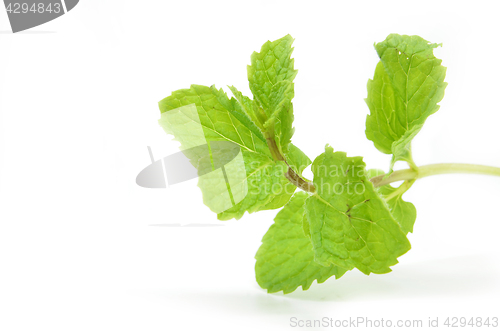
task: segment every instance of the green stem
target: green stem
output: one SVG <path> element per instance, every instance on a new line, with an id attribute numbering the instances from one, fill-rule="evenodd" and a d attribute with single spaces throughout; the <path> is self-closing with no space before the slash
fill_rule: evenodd
<path id="1" fill-rule="evenodd" d="M 285 173 L 285 177 L 293 184 L 297 187 L 307 192 L 315 193 L 315 187 L 313 183 L 305 180 L 293 170 L 287 162 L 285 158 L 281 153 L 278 147 L 274 138 L 274 134 L 273 130 L 269 130 L 271 131 L 265 132 L 265 137 L 272 156 L 274 160 L 279 161 L 283 161 L 288 165 L 288 169 L 287 173 Z"/>
<path id="2" fill-rule="evenodd" d="M 289 166 L 288 171 L 285 175 L 286 178 L 293 184 L 304 191 L 311 193 L 315 193 L 316 189 L 313 183 L 305 180 L 302 178 L 297 174 L 296 174 Z"/>
<path id="3" fill-rule="evenodd" d="M 410 189 L 413 184 L 416 180 L 417 179 L 412 179 L 414 180 L 406 180 L 393 192 L 385 197 L 386 200 L 388 201 L 395 197 L 396 197 L 403 194 L 408 190 Z"/>
<path id="4" fill-rule="evenodd" d="M 266 131 L 265 136 L 269 149 L 274 160 L 279 161 L 285 161 L 285 159 L 281 154 L 277 145 L 274 138 L 274 135 L 268 134 Z"/>
<path id="5" fill-rule="evenodd" d="M 378 176 L 370 179 L 376 188 L 377 187 L 387 185 L 394 182 L 403 181 L 414 180 L 430 176 L 444 174 L 478 174 L 496 176 L 500 176 L 500 168 L 496 167 L 479 165 L 467 164 L 443 163 L 441 164 L 434 164 L 422 166 L 415 169 L 407 169 L 395 171 L 388 176 L 384 175 Z"/>

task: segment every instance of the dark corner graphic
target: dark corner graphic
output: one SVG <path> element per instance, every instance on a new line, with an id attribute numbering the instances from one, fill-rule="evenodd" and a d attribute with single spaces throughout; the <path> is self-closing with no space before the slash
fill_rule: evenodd
<path id="1" fill-rule="evenodd" d="M 13 33 L 23 31 L 48 22 L 63 15 L 71 10 L 78 4 L 79 0 L 4 0 L 5 6 Z"/>

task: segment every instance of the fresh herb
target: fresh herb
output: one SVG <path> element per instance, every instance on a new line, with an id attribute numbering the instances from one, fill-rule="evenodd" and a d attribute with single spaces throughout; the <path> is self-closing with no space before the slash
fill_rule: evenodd
<path id="1" fill-rule="evenodd" d="M 386 274 L 411 247 L 406 235 L 413 230 L 416 214 L 414 205 L 403 200 L 403 195 L 417 179 L 433 175 L 449 173 L 470 173 L 500 176 L 500 168 L 465 164 L 441 164 L 417 166 L 412 159 L 411 142 L 421 129 L 428 117 L 437 111 L 444 94 L 446 69 L 433 54 L 433 49 L 441 45 L 430 43 L 420 37 L 393 34 L 374 46 L 380 59 L 373 78 L 368 83 L 368 95 L 366 102 L 370 111 L 366 121 L 366 136 L 381 153 L 392 154 L 389 171 L 367 170 L 361 157 L 348 157 L 344 152 L 336 152 L 329 146 L 312 162 L 313 182 L 304 178 L 302 172 L 312 161 L 299 148 L 292 144 L 294 80 L 297 74 L 291 57 L 293 38 L 289 35 L 263 45 L 260 52 L 252 54 L 247 76 L 254 99 L 245 96 L 233 86 L 228 87 L 233 95 L 230 99 L 222 89 L 197 85 L 176 91 L 159 103 L 161 114 L 160 125 L 181 143 L 181 148 L 200 174 L 199 183 L 204 202 L 221 220 L 238 219 L 246 213 L 282 208 L 262 240 L 262 244 L 256 255 L 256 278 L 260 286 L 271 292 L 291 293 L 300 286 L 306 291 L 316 279 L 319 284 L 332 276 L 339 278 L 354 267 L 365 273 Z M 407 162 L 409 169 L 393 171 L 394 164 L 399 161 Z M 216 142 L 230 143 L 239 149 L 237 157 L 226 146 Z M 196 146 L 209 145 L 206 153 L 196 152 Z M 395 188 L 389 184 L 401 181 L 401 185 Z"/>

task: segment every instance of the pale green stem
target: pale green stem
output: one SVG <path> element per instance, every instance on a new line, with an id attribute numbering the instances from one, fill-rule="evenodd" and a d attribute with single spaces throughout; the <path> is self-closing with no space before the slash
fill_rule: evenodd
<path id="1" fill-rule="evenodd" d="M 394 197 L 396 197 L 405 193 L 413 184 L 416 180 L 414 179 L 412 180 L 406 180 L 393 192 L 385 197 L 386 200 L 390 200 Z"/>
<path id="2" fill-rule="evenodd" d="M 467 164 L 443 163 L 441 164 L 435 164 L 422 166 L 415 169 L 407 169 L 395 171 L 388 176 L 384 175 L 377 176 L 370 179 L 376 188 L 377 187 L 387 185 L 391 183 L 405 180 L 414 180 L 430 176 L 444 174 L 478 174 L 496 176 L 500 176 L 500 168 L 496 167 L 479 165 Z"/>

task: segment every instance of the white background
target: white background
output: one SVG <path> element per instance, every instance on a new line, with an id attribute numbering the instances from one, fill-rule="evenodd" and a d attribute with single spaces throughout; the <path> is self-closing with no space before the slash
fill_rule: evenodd
<path id="1" fill-rule="evenodd" d="M 312 158 L 320 154 L 327 143 L 351 156 L 363 155 L 369 168 L 388 168 L 389 156 L 379 153 L 364 136 L 366 83 L 372 76 L 378 59 L 372 43 L 384 40 L 389 33 L 417 34 L 430 41 L 444 43 L 435 53 L 448 69 L 446 95 L 439 112 L 431 116 L 413 144 L 415 163 L 461 162 L 500 166 L 498 94 L 500 87 L 498 7 L 495 2 L 419 2 L 248 1 L 83 1 L 65 16 L 22 33 L 11 34 L 6 12 L 0 8 L 0 140 L 0 330 L 288 330 L 291 317 L 305 319 L 365 317 L 373 319 L 419 319 L 438 318 L 441 325 L 446 317 L 500 317 L 499 179 L 472 175 L 431 177 L 417 182 L 405 198 L 417 206 L 418 217 L 413 234 L 408 235 L 413 247 L 388 274 L 366 276 L 355 270 L 344 277 L 286 295 L 265 293 L 254 280 L 254 255 L 276 211 L 245 215 L 240 221 L 219 222 L 203 203 L 195 180 L 158 191 L 136 187 L 135 175 L 150 163 L 146 146 L 152 146 L 156 159 L 177 152 L 177 144 L 159 128 L 157 102 L 175 90 L 197 84 L 235 85 L 249 96 L 246 69 L 251 54 L 265 42 L 290 34 L 295 38 L 294 60 L 299 73 L 295 81 L 295 143 Z M 193 223 L 214 225 L 209 227 L 167 226 L 173 224 L 188 225 Z"/>

